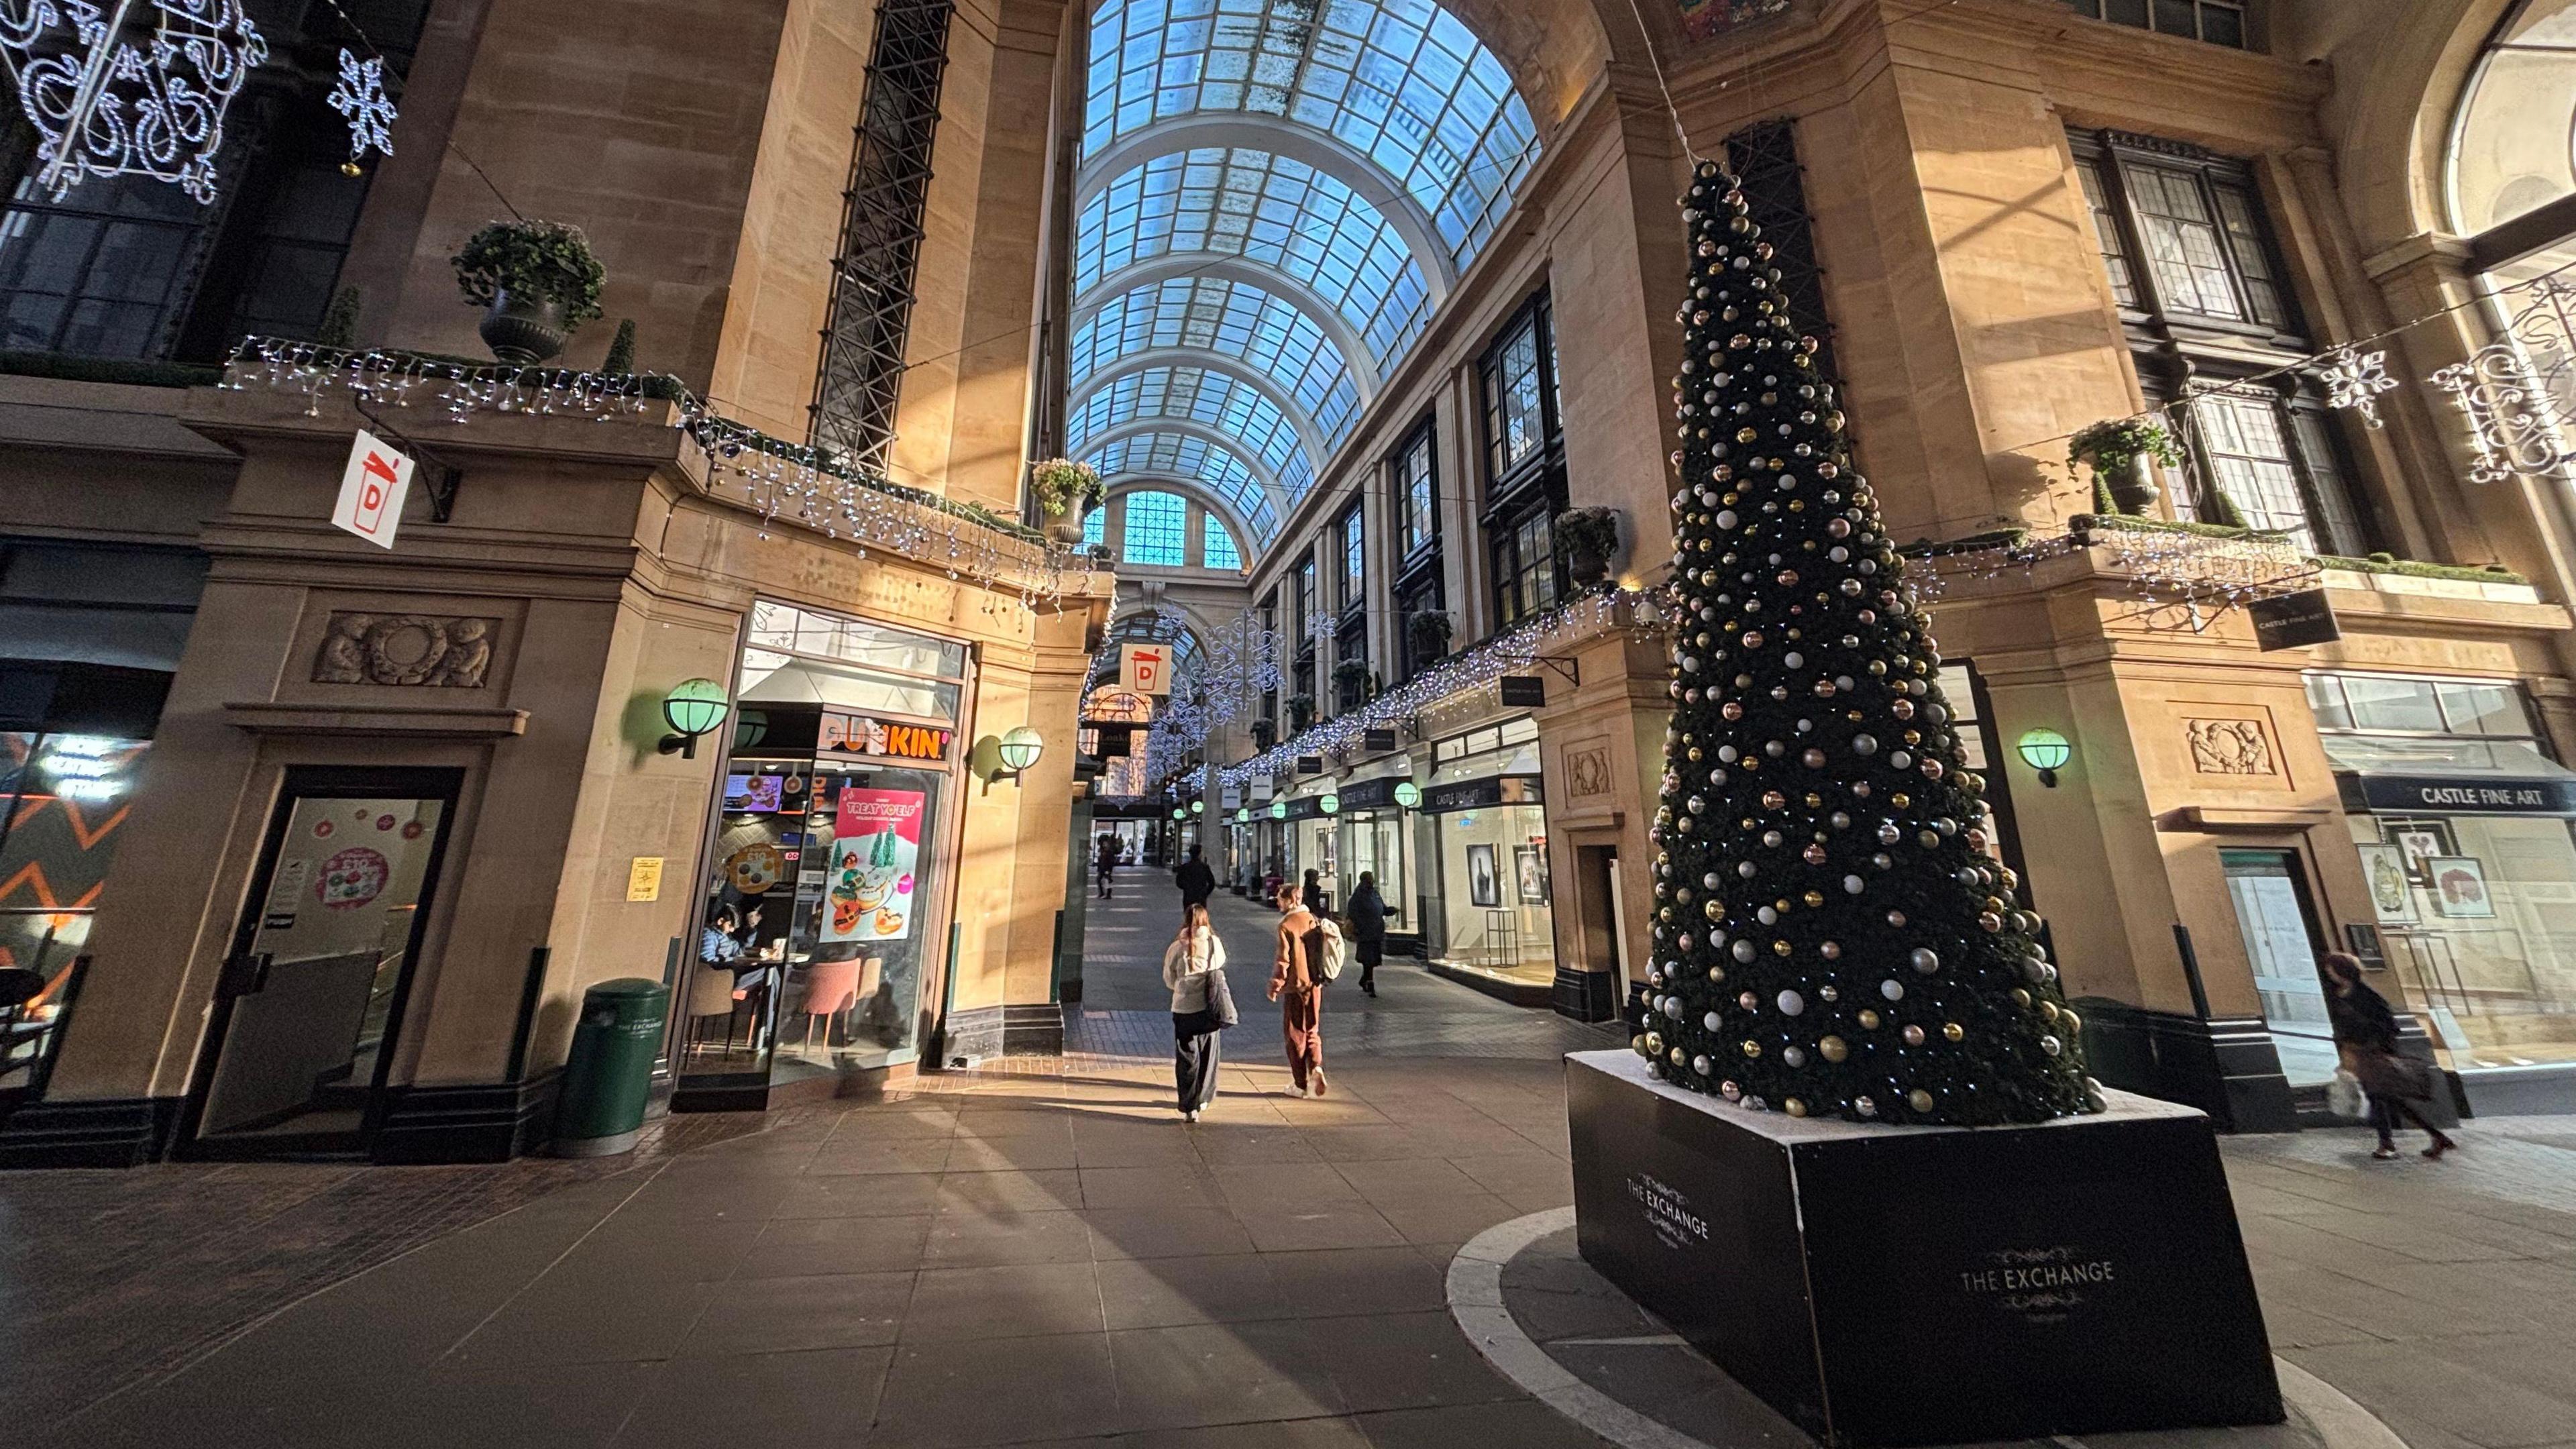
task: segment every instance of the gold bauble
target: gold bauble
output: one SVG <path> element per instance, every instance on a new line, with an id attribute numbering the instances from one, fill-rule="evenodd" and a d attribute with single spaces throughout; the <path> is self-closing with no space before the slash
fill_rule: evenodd
<path id="1" fill-rule="evenodd" d="M 2016 1004 L 2026 1010 L 2031 1008 L 2033 1004 L 2033 999 L 2028 991 L 2023 988 L 2017 987 L 2012 990 L 2011 995 Z"/>
<path id="2" fill-rule="evenodd" d="M 1962 1025 L 1955 1022 L 1944 1023 L 1942 1033 L 1945 1039 L 1953 1043 L 1963 1042 L 1965 1033 Z"/>
<path id="3" fill-rule="evenodd" d="M 1791 1118 L 1802 1118 L 1807 1115 L 1807 1107 L 1801 1099 L 1794 1097 L 1790 1097 L 1784 1100 L 1783 1109 Z"/>
<path id="4" fill-rule="evenodd" d="M 2061 1009 L 2059 1023 L 2070 1037 L 2081 1032 L 2083 1024 L 2078 1014 L 2071 1009 Z"/>
<path id="5" fill-rule="evenodd" d="M 1929 1112 L 1933 1105 L 1932 1095 L 1926 1090 L 1918 1088 L 1907 1093 L 1907 1104 L 1916 1112 Z"/>
<path id="6" fill-rule="evenodd" d="M 1818 1052 L 1828 1063 L 1840 1063 L 1848 1057 L 1848 1046 L 1840 1037 L 1829 1035 L 1820 1040 L 1818 1044 Z"/>
<path id="7" fill-rule="evenodd" d="M 1740 1049 L 1745 1058 L 1757 1058 L 1762 1054 L 1760 1044 L 1752 1040 L 1746 1040 L 1740 1043 Z"/>
<path id="8" fill-rule="evenodd" d="M 1857 1015 L 1857 1021 L 1864 1030 L 1876 1030 L 1881 1022 L 1881 1016 L 1873 1009 L 1863 1009 Z"/>
<path id="9" fill-rule="evenodd" d="M 1825 898 L 1822 892 L 1812 890 L 1805 893 L 1802 899 L 1809 908 L 1820 908 L 1825 904 Z"/>
<path id="10" fill-rule="evenodd" d="M 2061 1009 L 2053 1002 L 2043 1000 L 2039 1004 L 2039 1011 L 2044 1020 L 2054 1024 L 2059 1018 Z"/>

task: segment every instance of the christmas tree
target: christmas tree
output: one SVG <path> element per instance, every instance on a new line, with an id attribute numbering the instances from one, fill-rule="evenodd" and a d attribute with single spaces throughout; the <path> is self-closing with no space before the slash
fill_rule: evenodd
<path id="1" fill-rule="evenodd" d="M 1755 1109 L 1905 1123 L 1973 1125 L 2026 1122 L 2102 1109 L 2101 1089 L 2082 1074 L 2078 1023 L 2036 938 L 2039 919 L 2015 906 L 2013 873 L 1987 854 L 1980 780 L 1967 770 L 1937 678 L 1938 653 L 1865 480 L 1851 468 L 1833 388 L 1790 319 L 1778 272 L 1730 176 L 1703 162 L 1683 207 L 1694 250 L 1677 396 L 1681 490 L 1674 498 L 1673 714 L 1659 811 L 1653 963 L 1634 1044 L 1660 1078 Z"/>

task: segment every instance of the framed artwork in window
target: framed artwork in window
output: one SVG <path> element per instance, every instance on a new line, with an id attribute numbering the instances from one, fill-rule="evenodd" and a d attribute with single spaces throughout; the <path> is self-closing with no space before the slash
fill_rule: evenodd
<path id="1" fill-rule="evenodd" d="M 2399 847 L 2384 843 L 2364 843 L 2358 846 L 2365 878 L 2372 900 L 2377 921 L 2384 925 L 2416 924 L 2420 919 L 2409 877 L 2408 862 Z"/>
<path id="2" fill-rule="evenodd" d="M 2496 913 L 2481 859 L 2468 856 L 2438 856 L 2428 860 L 2434 908 L 2444 917 L 2450 919 L 2493 919 Z"/>
<path id="3" fill-rule="evenodd" d="M 1470 904 L 1477 907 L 1500 907 L 1498 848 L 1492 844 L 1470 844 L 1466 850 Z"/>
<path id="4" fill-rule="evenodd" d="M 1549 905 L 1549 881 L 1544 846 L 1532 844 L 1515 845 L 1516 883 L 1518 901 L 1524 905 Z"/>

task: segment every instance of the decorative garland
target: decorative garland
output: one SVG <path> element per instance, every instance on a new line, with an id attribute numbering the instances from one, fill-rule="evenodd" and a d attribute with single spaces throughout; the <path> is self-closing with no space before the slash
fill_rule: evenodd
<path id="1" fill-rule="evenodd" d="M 870 548 L 883 548 L 1001 591 L 1018 593 L 1029 608 L 1040 598 L 1059 600 L 1090 567 L 1088 555 L 1049 544 L 1041 532 L 980 507 L 847 467 L 821 450 L 789 443 L 719 415 L 674 377 L 490 364 L 397 351 L 345 349 L 286 339 L 251 337 L 239 344 L 218 386 L 240 392 L 256 386 L 305 396 L 307 416 L 318 416 L 326 396 L 339 391 L 377 407 L 442 409 L 451 424 L 464 424 L 480 413 L 581 417 L 603 422 L 642 416 L 658 401 L 677 409 L 672 426 L 689 434 L 709 456 L 711 487 L 733 478 L 765 524 L 785 521 Z"/>

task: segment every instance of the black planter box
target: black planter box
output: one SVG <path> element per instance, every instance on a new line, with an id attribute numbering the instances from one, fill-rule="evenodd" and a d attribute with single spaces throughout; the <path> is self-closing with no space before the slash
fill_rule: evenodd
<path id="1" fill-rule="evenodd" d="M 2115 1092 L 2110 1113 L 2033 1126 L 1970 1130 L 1863 1125 L 1753 1112 L 1653 1081 L 1633 1051 L 1573 1053 L 1565 1059 L 1581 1256 L 1796 1425 L 1837 1449 L 1979 1442 L 2116 1431 L 2275 1423 L 2284 1417 L 2266 1335 L 2210 1123 L 2200 1111 Z"/>

